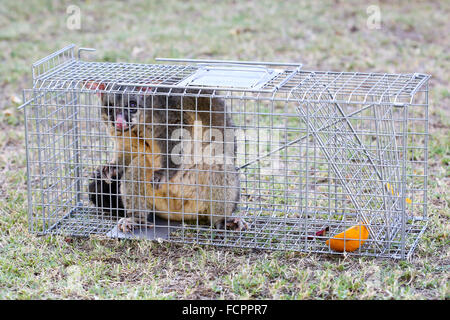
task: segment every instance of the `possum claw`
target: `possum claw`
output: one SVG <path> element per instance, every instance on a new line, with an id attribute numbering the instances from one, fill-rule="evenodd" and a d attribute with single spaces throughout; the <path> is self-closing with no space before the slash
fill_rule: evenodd
<path id="1" fill-rule="evenodd" d="M 118 227 L 119 231 L 126 233 L 131 232 L 133 228 L 133 219 L 131 218 L 121 218 L 118 222 Z"/>
<path id="2" fill-rule="evenodd" d="M 225 220 L 224 220 L 217 225 L 217 229 L 225 229 L 235 231 L 245 231 L 249 229 L 249 226 L 247 222 L 241 218 L 230 218 Z"/>

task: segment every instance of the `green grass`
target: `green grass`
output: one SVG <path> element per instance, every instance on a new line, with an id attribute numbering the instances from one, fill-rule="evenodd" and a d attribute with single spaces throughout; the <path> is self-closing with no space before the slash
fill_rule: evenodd
<path id="1" fill-rule="evenodd" d="M 165 1 L 163 7 L 155 2 L 71 1 L 81 7 L 81 30 L 67 30 L 66 25 L 66 4 L 59 1 L 34 0 L 24 5 L 19 1 L 5 0 L 0 3 L 0 274 L 0 299 L 54 298 L 115 299 L 143 298 L 168 299 L 198 298 L 211 299 L 264 298 L 287 299 L 449 299 L 449 242 L 450 132 L 450 84 L 449 27 L 450 2 L 442 1 L 415 1 L 381 2 L 382 30 L 371 30 L 366 27 L 366 5 L 359 2 L 255 1 Z M 394 72 L 421 72 L 431 74 L 430 89 L 430 118 L 428 208 L 430 223 L 411 262 L 376 259 L 206 247 L 137 241 L 67 239 L 63 237 L 37 237 L 27 231 L 26 174 L 23 115 L 15 109 L 21 102 L 21 89 L 31 87 L 30 67 L 33 62 L 72 42 L 80 46 L 97 48 L 96 53 L 83 53 L 84 58 L 107 61 L 153 62 L 154 57 L 171 57 L 289 61 L 303 61 L 305 70 L 320 70 Z"/>

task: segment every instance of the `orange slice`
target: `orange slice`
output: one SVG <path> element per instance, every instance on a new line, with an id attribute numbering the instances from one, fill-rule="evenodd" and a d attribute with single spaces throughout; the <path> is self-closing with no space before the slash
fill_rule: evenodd
<path id="1" fill-rule="evenodd" d="M 342 252 L 352 252 L 358 249 L 367 239 L 369 235 L 368 230 L 365 225 L 355 225 L 340 233 L 336 235 L 332 238 L 327 240 L 326 243 L 329 247 L 335 251 Z"/>

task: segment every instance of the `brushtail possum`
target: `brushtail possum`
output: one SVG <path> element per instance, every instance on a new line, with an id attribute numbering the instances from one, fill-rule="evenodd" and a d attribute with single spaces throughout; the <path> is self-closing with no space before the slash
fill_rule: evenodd
<path id="1" fill-rule="evenodd" d="M 231 217 L 240 199 L 240 188 L 239 175 L 235 165 L 236 148 L 231 117 L 227 112 L 224 100 L 209 95 L 213 92 L 193 90 L 142 87 L 116 86 L 106 93 L 101 93 L 101 114 L 115 143 L 114 158 L 111 163 L 98 169 L 96 175 L 100 174 L 101 178 L 91 182 L 90 189 L 98 188 L 99 184 L 117 184 L 118 191 L 115 195 L 121 200 L 116 209 L 123 205 L 126 216 L 119 220 L 119 229 L 128 233 L 134 226 L 146 223 L 149 214 L 155 213 L 159 217 L 173 221 L 209 223 L 219 229 L 244 230 L 249 226 L 241 217 Z M 101 84 L 90 83 L 91 89 L 104 89 Z M 93 196 L 90 200 L 98 206 L 101 199 Z"/>

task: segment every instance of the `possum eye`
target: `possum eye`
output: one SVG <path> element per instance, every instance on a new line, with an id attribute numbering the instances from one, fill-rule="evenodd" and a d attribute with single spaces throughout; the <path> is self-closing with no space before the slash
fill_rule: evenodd
<path id="1" fill-rule="evenodd" d="M 137 105 L 136 101 L 130 101 L 129 104 L 129 111 L 131 114 L 135 114 L 137 111 Z"/>
<path id="2" fill-rule="evenodd" d="M 131 108 L 136 108 L 137 107 L 137 103 L 134 101 L 130 101 L 129 106 Z M 133 111 L 136 112 L 136 110 Z"/>

